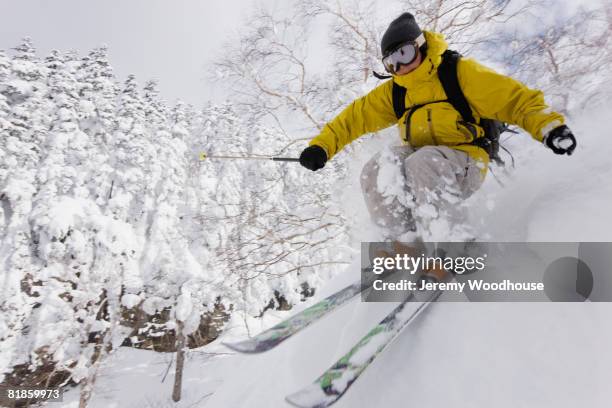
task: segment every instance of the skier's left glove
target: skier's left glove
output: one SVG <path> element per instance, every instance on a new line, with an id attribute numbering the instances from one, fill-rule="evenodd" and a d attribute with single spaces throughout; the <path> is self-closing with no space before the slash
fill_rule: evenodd
<path id="1" fill-rule="evenodd" d="M 555 128 L 548 133 L 544 138 L 543 143 L 552 150 L 556 154 L 564 154 L 571 155 L 576 147 L 577 145 L 576 139 L 570 129 L 566 125 L 562 125 Z"/>

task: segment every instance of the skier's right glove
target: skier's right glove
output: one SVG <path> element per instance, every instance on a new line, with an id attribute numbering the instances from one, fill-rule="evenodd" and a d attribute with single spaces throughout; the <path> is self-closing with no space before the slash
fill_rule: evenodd
<path id="1" fill-rule="evenodd" d="M 571 155 L 576 147 L 577 143 L 575 137 L 569 128 L 565 124 L 555 128 L 548 133 L 545 137 L 543 141 L 547 147 L 549 147 L 556 154 L 564 154 Z"/>
<path id="2" fill-rule="evenodd" d="M 310 170 L 315 171 L 320 169 L 324 167 L 327 160 L 327 155 L 324 149 L 317 145 L 312 145 L 303 150 L 300 156 L 299 160 L 301 165 L 306 168 Z"/>

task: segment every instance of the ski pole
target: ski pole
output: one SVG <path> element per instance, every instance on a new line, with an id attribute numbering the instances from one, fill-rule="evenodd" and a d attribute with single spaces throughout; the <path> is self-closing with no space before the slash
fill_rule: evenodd
<path id="1" fill-rule="evenodd" d="M 299 158 L 278 157 L 266 156 L 237 156 L 215 155 L 209 155 L 202 151 L 199 156 L 200 160 L 211 159 L 235 159 L 258 160 L 267 160 L 289 162 L 299 162 Z"/>

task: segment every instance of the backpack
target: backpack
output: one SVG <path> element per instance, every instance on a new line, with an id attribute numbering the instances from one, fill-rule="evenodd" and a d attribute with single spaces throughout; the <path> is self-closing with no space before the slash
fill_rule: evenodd
<path id="1" fill-rule="evenodd" d="M 460 114 L 463 120 L 463 124 L 470 128 L 476 124 L 482 127 L 484 131 L 484 136 L 475 139 L 470 143 L 484 149 L 487 153 L 492 161 L 499 165 L 505 165 L 499 154 L 500 143 L 499 142 L 501 133 L 508 131 L 513 133 L 517 133 L 509 128 L 506 124 L 500 121 L 491 119 L 481 118 L 479 123 L 476 122 L 468 102 L 460 86 L 457 74 L 457 63 L 462 56 L 458 52 L 450 50 L 446 50 L 442 56 L 442 61 L 438 69 L 438 76 L 445 92 L 448 98 L 447 100 Z M 394 111 L 398 120 L 402 117 L 407 110 L 405 106 L 405 98 L 407 90 L 393 81 L 393 87 L 392 94 Z M 409 122 L 413 112 L 426 104 L 411 107 L 406 120 L 406 125 L 409 129 Z"/>

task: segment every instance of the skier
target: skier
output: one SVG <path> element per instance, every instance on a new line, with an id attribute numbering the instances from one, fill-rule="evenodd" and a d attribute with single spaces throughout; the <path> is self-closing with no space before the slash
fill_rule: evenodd
<path id="1" fill-rule="evenodd" d="M 513 79 L 495 72 L 472 59 L 458 58 L 454 69 L 455 85 L 441 82 L 441 72 L 444 60 L 459 55 L 450 51 L 443 35 L 421 30 L 411 13 L 403 13 L 390 24 L 381 40 L 382 62 L 391 79 L 354 101 L 319 133 L 300 154 L 300 165 L 314 171 L 323 168 L 327 162 L 345 146 L 364 134 L 378 131 L 397 123 L 404 143 L 388 152 L 378 153 L 364 166 L 361 177 L 361 185 L 368 210 L 374 222 L 385 229 L 385 240 L 400 241 L 405 233 L 431 231 L 437 224 L 441 231 L 459 227 L 463 217 L 460 203 L 479 188 L 485 177 L 492 153 L 488 125 L 494 120 L 520 126 L 555 153 L 571 155 L 576 147 L 576 139 L 564 122 L 564 117 L 547 106 L 541 91 L 533 90 Z M 389 165 L 398 166 L 404 179 L 402 189 L 411 197 L 408 201 L 400 195 L 390 197 L 378 187 L 381 168 Z M 465 102 L 462 110 L 461 97 Z"/>

